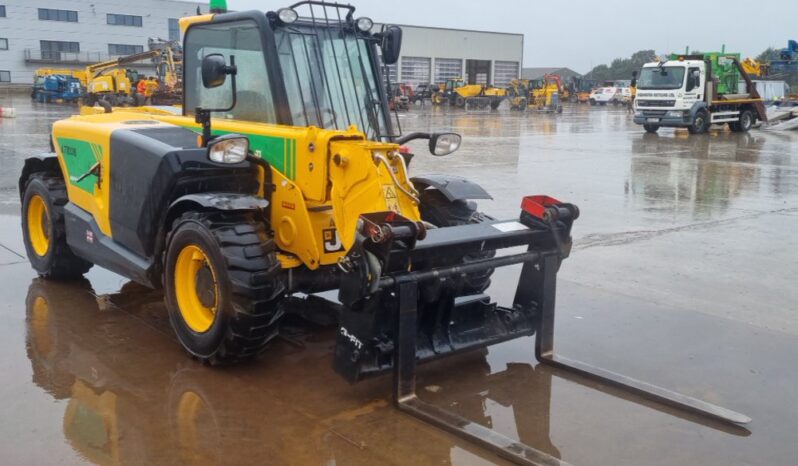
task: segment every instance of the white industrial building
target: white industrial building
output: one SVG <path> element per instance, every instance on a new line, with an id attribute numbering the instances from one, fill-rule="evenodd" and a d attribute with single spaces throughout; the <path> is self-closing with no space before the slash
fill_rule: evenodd
<path id="1" fill-rule="evenodd" d="M 400 60 L 395 66 L 390 67 L 391 80 L 412 85 L 426 83 L 441 83 L 450 78 L 461 77 L 471 84 L 485 84 L 489 83 L 502 87 L 507 85 L 510 80 L 518 78 L 521 70 L 524 44 L 523 34 L 452 29 L 406 25 L 399 25 L 403 30 L 403 42 Z"/>
<path id="2" fill-rule="evenodd" d="M 207 12 L 208 2 L 190 2 L 167 0 L 0 0 L 0 83 L 32 83 L 32 73 L 39 68 L 80 68 L 92 63 L 147 50 L 148 38 L 159 38 L 167 40 L 179 40 L 178 18 L 196 13 L 197 6 L 201 6 L 203 12 Z"/>
<path id="3" fill-rule="evenodd" d="M 81 68 L 91 63 L 147 50 L 148 37 L 177 41 L 179 34 L 178 18 L 195 14 L 198 6 L 204 12 L 208 12 L 208 3 L 170 0 L 0 0 L 0 83 L 32 83 L 32 73 L 39 68 Z M 410 84 L 440 83 L 449 78 L 462 77 L 470 83 L 491 84 L 503 86 L 520 75 L 523 52 L 523 34 L 518 34 L 400 25 L 403 29 L 403 48 L 399 62 L 390 68 L 392 81 Z M 263 8 L 276 9 L 273 1 Z"/>

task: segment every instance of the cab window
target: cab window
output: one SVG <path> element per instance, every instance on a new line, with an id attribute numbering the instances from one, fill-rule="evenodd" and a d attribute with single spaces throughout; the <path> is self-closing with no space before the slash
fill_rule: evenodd
<path id="1" fill-rule="evenodd" d="M 216 24 L 196 25 L 189 28 L 185 40 L 185 115 L 193 115 L 197 107 L 208 108 L 227 108 L 232 102 L 232 80 L 230 76 L 223 85 L 212 89 L 207 89 L 202 85 L 201 72 L 201 63 L 204 56 L 216 53 L 222 54 L 229 65 L 233 55 L 237 68 L 236 82 L 237 92 L 236 106 L 231 110 L 222 114 L 214 114 L 214 117 L 268 123 L 277 123 L 267 70 L 263 51 L 260 31 L 254 21 L 246 20 L 235 22 Z"/>

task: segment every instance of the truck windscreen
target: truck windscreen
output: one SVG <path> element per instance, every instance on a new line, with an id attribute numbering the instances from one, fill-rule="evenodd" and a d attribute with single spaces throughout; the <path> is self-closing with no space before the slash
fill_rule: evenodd
<path id="1" fill-rule="evenodd" d="M 642 69 L 640 76 L 637 82 L 637 89 L 646 90 L 672 90 L 681 88 L 684 82 L 685 72 L 686 68 L 681 66 L 664 66 L 662 67 L 647 67 Z"/>

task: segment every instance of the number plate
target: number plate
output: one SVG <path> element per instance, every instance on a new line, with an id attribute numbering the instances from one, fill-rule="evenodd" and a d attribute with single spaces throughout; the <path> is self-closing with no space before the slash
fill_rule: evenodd
<path id="1" fill-rule="evenodd" d="M 646 121 L 650 123 L 657 123 L 661 120 L 657 118 L 647 118 L 647 120 Z"/>

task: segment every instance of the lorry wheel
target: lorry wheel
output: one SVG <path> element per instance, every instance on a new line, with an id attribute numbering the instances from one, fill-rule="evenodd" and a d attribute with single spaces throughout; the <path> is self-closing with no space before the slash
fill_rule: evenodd
<path id="1" fill-rule="evenodd" d="M 595 99 L 591 98 L 589 99 L 589 103 L 591 106 L 595 106 L 597 103 Z"/>
<path id="2" fill-rule="evenodd" d="M 428 189 L 421 192 L 419 209 L 423 220 L 441 228 L 475 223 L 479 223 L 490 218 L 477 211 L 475 203 L 462 200 L 451 201 L 437 189 Z M 481 293 L 490 286 L 490 278 L 493 273 L 494 269 L 489 269 L 481 272 L 465 275 L 462 295 L 469 295 Z M 463 256 L 464 264 L 470 261 L 494 257 L 496 251 L 482 251 L 484 252 Z"/>
<path id="3" fill-rule="evenodd" d="M 269 235 L 265 223 L 248 213 L 190 212 L 176 219 L 167 241 L 166 260 L 163 282 L 170 321 L 181 343 L 188 352 L 201 361 L 212 365 L 230 363 L 256 355 L 277 335 L 277 325 L 283 313 L 278 304 L 285 290 L 276 253 L 274 241 Z"/>
<path id="4" fill-rule="evenodd" d="M 466 99 L 463 97 L 459 95 L 457 96 L 456 96 L 454 101 L 456 106 L 460 108 L 464 108 L 466 105 Z"/>
<path id="5" fill-rule="evenodd" d="M 646 132 L 651 133 L 657 133 L 659 129 L 659 126 L 657 125 L 645 124 L 643 126 Z"/>
<path id="6" fill-rule="evenodd" d="M 754 118 L 753 113 L 749 110 L 743 110 L 740 115 L 739 121 L 729 123 L 729 127 L 731 131 L 736 132 L 748 132 L 752 127 L 754 122 Z"/>
<path id="7" fill-rule="evenodd" d="M 711 124 L 709 114 L 704 110 L 700 110 L 702 111 L 698 111 L 691 126 L 688 127 L 688 131 L 692 134 L 702 134 L 707 132 Z"/>
<path id="8" fill-rule="evenodd" d="M 91 268 L 92 264 L 76 256 L 67 244 L 63 207 L 68 200 L 64 182 L 52 174 L 36 173 L 31 176 L 25 187 L 22 205 L 22 221 L 23 239 L 28 257 L 34 269 L 41 277 L 59 279 L 75 279 L 80 277 Z"/>

